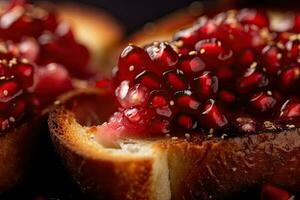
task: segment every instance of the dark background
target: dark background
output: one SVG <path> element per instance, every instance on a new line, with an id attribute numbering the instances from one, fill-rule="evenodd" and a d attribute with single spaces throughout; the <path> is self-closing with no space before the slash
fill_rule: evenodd
<path id="1" fill-rule="evenodd" d="M 187 7 L 196 0 L 76 0 L 74 1 L 66 1 L 64 2 L 80 3 L 91 6 L 100 8 L 105 10 L 109 13 L 113 15 L 125 28 L 128 34 L 132 32 L 139 29 L 145 23 L 153 21 L 169 13 L 178 9 Z M 300 8 L 300 0 L 201 0 L 197 0 L 203 5 L 204 9 L 211 10 L 222 7 L 228 7 L 226 8 L 235 7 L 273 7 L 282 9 L 295 8 Z M 63 2 L 60 0 L 47 0 L 53 2 Z"/>

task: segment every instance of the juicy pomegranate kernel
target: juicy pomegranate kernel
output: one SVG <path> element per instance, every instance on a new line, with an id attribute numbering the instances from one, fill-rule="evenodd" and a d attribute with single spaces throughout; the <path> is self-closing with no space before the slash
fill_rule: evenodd
<path id="1" fill-rule="evenodd" d="M 243 24 L 246 24 L 255 25 L 261 28 L 270 26 L 269 25 L 269 21 L 267 15 L 262 11 L 260 11 L 252 9 L 241 9 L 243 10 L 239 11 L 236 17 L 237 17 L 237 20 Z"/>
<path id="2" fill-rule="evenodd" d="M 280 76 L 280 87 L 281 87 L 283 92 L 293 92 L 291 91 L 297 92 L 299 89 L 298 85 L 300 84 L 300 66 L 292 66 L 283 71 Z"/>
<path id="3" fill-rule="evenodd" d="M 197 121 L 192 116 L 185 114 L 179 114 L 181 115 L 177 116 L 177 121 L 178 125 L 182 127 L 187 130 L 189 130 L 196 129 L 197 127 Z"/>
<path id="4" fill-rule="evenodd" d="M 16 81 L 17 80 L 9 80 L 7 81 L 0 81 L 3 83 L 0 83 L 0 101 L 3 102 L 7 102 L 14 98 L 16 96 L 20 93 L 22 92 L 20 87 L 18 85 Z"/>
<path id="5" fill-rule="evenodd" d="M 44 67 L 40 68 L 37 69 L 37 75 L 36 82 L 34 87 L 34 91 L 37 96 L 43 101 L 43 104 L 47 104 L 51 102 L 59 95 L 73 88 L 72 82 L 69 74 L 67 70 L 62 66 L 58 64 L 54 63 L 50 63 Z"/>
<path id="6" fill-rule="evenodd" d="M 198 110 L 200 103 L 197 99 L 192 96 L 192 92 L 188 90 L 184 90 L 186 91 L 180 91 L 175 93 L 176 103 L 176 104 L 179 108 L 183 108 L 191 110 Z"/>
<path id="7" fill-rule="evenodd" d="M 133 80 L 134 76 L 136 75 L 149 64 L 150 59 L 147 53 L 141 48 L 137 47 L 133 45 L 128 45 L 123 51 L 120 56 L 119 58 L 118 65 L 118 77 L 122 80 Z"/>
<path id="8" fill-rule="evenodd" d="M 221 90 L 219 93 L 219 97 L 221 101 L 226 103 L 231 104 L 235 102 L 236 98 L 236 97 L 232 92 L 225 90 Z"/>
<path id="9" fill-rule="evenodd" d="M 171 89 L 176 91 L 178 90 L 182 90 L 189 89 L 189 85 L 188 85 L 184 75 L 183 72 L 177 69 L 178 70 L 172 70 L 168 71 L 163 74 L 165 79 L 165 81 Z"/>
<path id="10" fill-rule="evenodd" d="M 300 43 L 299 39 L 295 40 L 291 40 L 286 42 L 285 47 L 283 54 L 283 64 L 288 65 L 288 64 L 292 64 L 294 62 L 298 59 L 300 58 Z"/>
<path id="11" fill-rule="evenodd" d="M 250 101 L 250 105 L 251 109 L 255 112 L 261 113 L 272 112 L 275 107 L 277 104 L 277 100 L 273 96 L 271 91 L 267 91 L 269 92 L 260 92 L 255 94 L 251 96 Z"/>
<path id="12" fill-rule="evenodd" d="M 243 67 L 247 67 L 251 65 L 254 61 L 255 62 L 256 57 L 254 51 L 250 49 L 246 49 L 239 55 L 238 62 L 239 66 Z"/>
<path id="13" fill-rule="evenodd" d="M 267 45 L 262 51 L 262 64 L 264 68 L 265 66 L 266 71 L 271 74 L 276 74 L 282 66 L 281 64 L 281 60 L 283 55 L 282 51 L 276 46 L 272 45 Z"/>
<path id="14" fill-rule="evenodd" d="M 197 55 L 183 55 L 185 56 L 181 56 L 179 62 L 179 67 L 184 73 L 185 74 L 189 77 L 194 78 L 194 76 L 198 76 L 196 75 L 198 74 L 206 68 L 206 65 L 202 59 Z"/>
<path id="15" fill-rule="evenodd" d="M 12 103 L 9 113 L 10 115 L 11 116 L 16 118 L 21 116 L 22 112 L 23 114 L 26 108 L 26 101 L 22 99 L 17 99 L 16 101 Z"/>
<path id="16" fill-rule="evenodd" d="M 161 43 L 153 43 L 153 44 L 146 47 L 146 50 L 151 59 L 157 66 L 154 66 L 154 71 L 158 71 L 161 72 L 161 70 L 165 70 L 163 71 L 173 68 L 171 67 L 178 63 L 178 56 L 177 54 L 170 45 L 164 42 L 159 42 Z"/>
<path id="17" fill-rule="evenodd" d="M 246 72 L 238 81 L 236 86 L 239 93 L 244 94 L 250 93 L 265 87 L 269 84 L 269 81 L 266 75 L 262 72 L 258 71 L 254 68 L 249 68 Z"/>
<path id="18" fill-rule="evenodd" d="M 119 102 L 122 106 L 122 107 L 127 108 L 137 106 L 145 106 L 146 102 L 147 104 L 148 96 L 149 94 L 147 89 L 144 87 L 140 85 L 137 85 L 132 88 L 129 87 L 129 83 L 127 81 L 123 81 L 120 86 L 120 87 L 117 88 L 115 94 L 116 95 Z"/>
<path id="19" fill-rule="evenodd" d="M 163 92 L 154 91 L 153 93 L 152 91 L 150 98 L 151 100 L 149 101 L 151 106 L 155 108 L 158 107 L 163 107 L 168 105 L 169 103 L 168 98 L 167 100 L 166 94 L 161 93 Z"/>
<path id="20" fill-rule="evenodd" d="M 170 132 L 170 122 L 168 120 L 162 119 L 154 119 L 151 124 L 151 130 L 149 131 L 151 135 L 158 136 L 164 136 L 164 134 L 166 134 Z"/>
<path id="21" fill-rule="evenodd" d="M 160 78 L 155 74 L 149 71 L 144 70 L 135 77 L 135 82 L 140 84 L 148 88 L 148 89 L 152 89 L 152 90 L 156 89 L 160 89 L 162 86 Z"/>
<path id="22" fill-rule="evenodd" d="M 218 107 L 215 103 L 215 101 L 211 99 L 210 98 L 203 106 L 202 104 L 202 108 L 200 116 L 200 120 L 201 124 L 204 128 L 211 129 L 218 129 L 226 127 L 228 125 L 228 121 L 226 117 Z"/>
<path id="23" fill-rule="evenodd" d="M 214 97 L 218 90 L 218 78 L 211 73 L 206 71 L 198 77 L 194 79 L 197 90 L 197 94 L 201 100 L 206 100 Z"/>
<path id="24" fill-rule="evenodd" d="M 16 73 L 16 77 L 22 82 L 23 86 L 24 87 L 28 87 L 32 85 L 33 83 L 33 76 L 34 70 L 32 65 L 27 64 L 23 64 L 15 67 L 16 69 L 15 68 Z"/>
<path id="25" fill-rule="evenodd" d="M 201 134 L 205 130 L 207 135 L 212 134 L 218 136 L 225 134 L 230 136 L 260 133 L 266 131 L 270 131 L 269 125 L 273 123 L 272 128 L 280 130 L 287 125 L 300 126 L 300 70 L 299 66 L 300 58 L 300 41 L 296 29 L 298 25 L 298 16 L 296 14 L 293 32 L 275 32 L 275 28 L 270 26 L 270 20 L 265 11 L 251 9 L 245 9 L 238 11 L 230 11 L 221 13 L 211 18 L 201 17 L 193 26 L 175 33 L 172 42 L 157 42 L 147 45 L 143 48 L 132 45 L 127 46 L 120 57 L 116 75 L 117 83 L 115 93 L 120 105 L 119 111 L 114 116 L 119 116 L 118 120 L 120 124 L 112 124 L 112 126 L 122 127 L 123 133 L 133 133 L 140 136 L 144 134 L 159 137 L 170 134 L 183 135 L 187 133 Z M 2 109 L 6 109 L 5 104 Z"/>
<path id="26" fill-rule="evenodd" d="M 280 110 L 280 117 L 279 115 L 280 120 L 284 122 L 288 122 L 292 123 L 299 120 L 300 118 L 300 100 L 298 99 L 287 99 L 282 106 Z"/>

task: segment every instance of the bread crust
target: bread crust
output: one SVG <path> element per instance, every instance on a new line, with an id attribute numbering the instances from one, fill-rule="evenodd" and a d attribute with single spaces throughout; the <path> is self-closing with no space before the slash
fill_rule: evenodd
<path id="1" fill-rule="evenodd" d="M 208 139 L 198 136 L 193 136 L 189 138 L 173 138 L 150 141 L 152 152 L 146 155 L 130 154 L 117 154 L 91 139 L 89 132 L 95 132 L 96 128 L 86 128 L 77 123 L 74 113 L 60 106 L 50 113 L 49 126 L 53 142 L 65 165 L 84 192 L 99 199 L 157 199 L 154 179 L 155 169 L 153 165 L 158 154 L 167 154 L 169 185 L 172 197 L 166 195 L 164 199 L 180 200 L 185 199 L 216 199 L 240 191 L 240 189 L 259 185 L 265 183 L 269 183 L 285 187 L 294 191 L 298 191 L 300 187 L 300 132 L 297 128 L 277 133 L 265 133 L 248 136 L 223 139 L 214 138 Z"/>
<path id="2" fill-rule="evenodd" d="M 35 156 L 37 145 L 40 135 L 39 128 L 36 127 L 40 125 L 40 120 L 35 120 L 30 122 L 25 123 L 10 131 L 0 136 L 0 164 L 0 192 L 6 191 L 16 185 L 21 179 L 30 166 Z"/>

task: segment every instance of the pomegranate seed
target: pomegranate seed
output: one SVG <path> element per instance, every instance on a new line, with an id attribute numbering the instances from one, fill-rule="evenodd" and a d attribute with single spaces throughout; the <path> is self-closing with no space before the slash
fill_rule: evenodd
<path id="1" fill-rule="evenodd" d="M 141 119 L 141 117 L 138 109 L 136 108 L 128 108 L 130 109 L 126 109 L 124 112 L 125 117 L 130 121 L 134 123 L 136 123 L 140 121 Z"/>
<path id="2" fill-rule="evenodd" d="M 119 68 L 118 69 L 118 75 L 121 81 L 122 80 L 127 80 L 131 81 L 139 72 L 147 66 L 149 65 L 150 59 L 147 53 L 141 48 L 137 47 L 133 45 L 128 45 L 123 51 L 120 56 L 119 59 L 118 64 Z"/>
<path id="3" fill-rule="evenodd" d="M 19 95 L 22 91 L 19 87 L 15 80 L 8 80 L 10 81 L 5 81 L 1 83 L 0 84 L 0 102 L 7 102 L 11 100 L 15 97 Z"/>
<path id="4" fill-rule="evenodd" d="M 269 46 L 264 47 L 262 51 L 262 64 L 265 68 L 267 72 L 275 76 L 280 69 L 281 67 L 281 61 L 283 54 L 283 53 L 277 46 L 271 45 L 267 45 Z"/>
<path id="5" fill-rule="evenodd" d="M 150 96 L 150 101 L 149 101 L 151 106 L 155 108 L 158 107 L 163 107 L 168 105 L 169 103 L 169 101 L 166 96 L 167 96 L 166 94 L 160 91 L 153 91 Z"/>
<path id="6" fill-rule="evenodd" d="M 255 93 L 255 94 L 251 96 L 250 101 L 250 105 L 252 110 L 255 112 L 261 113 L 272 112 L 276 105 L 277 105 L 277 101 L 273 95 L 271 91 L 267 91 L 269 92 L 263 92 Z"/>
<path id="7" fill-rule="evenodd" d="M 146 47 L 146 50 L 152 61 L 158 65 L 155 69 L 152 70 L 160 72 L 165 71 L 173 68 L 171 67 L 175 65 L 176 65 L 179 59 L 177 54 L 170 45 L 164 42 L 159 42 L 161 43 L 153 43 L 153 44 Z"/>
<path id="8" fill-rule="evenodd" d="M 219 85 L 222 85 L 224 87 L 230 85 L 234 75 L 232 69 L 228 67 L 220 67 L 216 69 L 215 73 L 218 79 Z"/>
<path id="9" fill-rule="evenodd" d="M 246 48 L 251 47 L 251 38 L 250 34 L 244 31 L 242 26 L 236 25 L 233 24 L 233 25 L 224 24 L 220 26 L 218 32 L 218 37 L 224 42 L 226 46 L 230 46 L 231 49 L 235 52 L 239 52 L 243 49 Z"/>
<path id="10" fill-rule="evenodd" d="M 293 91 L 297 93 L 298 89 L 298 87 L 297 87 L 300 83 L 300 66 L 292 66 L 283 71 L 280 76 L 280 85 L 282 89 L 283 92 L 293 92 Z"/>
<path id="11" fill-rule="evenodd" d="M 217 31 L 218 29 L 217 25 L 214 20 L 209 19 L 207 20 L 206 18 L 202 17 L 198 22 L 199 30 L 198 28 L 198 33 L 200 37 L 200 39 L 208 38 L 212 38 L 216 36 L 217 35 Z"/>
<path id="12" fill-rule="evenodd" d="M 224 51 L 223 50 L 221 43 L 222 45 L 221 41 L 220 41 L 215 38 L 211 38 L 213 39 L 207 39 L 198 41 L 195 46 L 195 50 L 201 53 L 202 54 L 209 55 L 213 55 L 217 56 Z"/>
<path id="13" fill-rule="evenodd" d="M 123 81 L 120 86 L 116 89 L 115 94 L 120 104 L 123 108 L 128 108 L 136 106 L 145 106 L 145 105 L 147 102 L 149 94 L 147 89 L 144 87 L 140 85 L 136 85 L 132 88 L 129 87 L 129 82 L 127 81 Z"/>
<path id="14" fill-rule="evenodd" d="M 16 66 L 14 70 L 15 70 L 16 76 L 21 82 L 23 86 L 24 87 L 26 88 L 31 86 L 33 83 L 33 76 L 34 70 L 32 65 L 28 64 L 21 64 L 17 66 Z"/>
<path id="15" fill-rule="evenodd" d="M 163 74 L 164 76 L 165 81 L 170 88 L 171 89 L 176 91 L 178 90 L 182 90 L 189 89 L 189 85 L 188 84 L 186 79 L 185 81 L 185 77 L 184 74 L 181 70 L 175 69 L 177 70 L 172 70 L 168 71 Z"/>
<path id="16" fill-rule="evenodd" d="M 160 107 L 157 107 L 155 110 L 156 114 L 159 114 L 157 115 L 162 116 L 168 118 L 172 118 L 173 114 L 174 114 L 169 106 L 164 106 Z"/>
<path id="17" fill-rule="evenodd" d="M 225 65 L 231 64 L 232 56 L 233 54 L 231 50 L 227 50 L 223 48 L 222 42 L 214 38 L 211 39 L 201 40 L 200 41 L 196 43 L 195 48 L 199 53 L 199 57 L 204 60 L 204 62 L 212 68 L 214 68 L 220 65 L 224 66 Z"/>
<path id="18" fill-rule="evenodd" d="M 39 45 L 36 40 L 28 38 L 25 38 L 20 42 L 19 47 L 20 54 L 21 56 L 26 58 L 30 61 L 32 62 L 36 60 L 38 60 L 37 59 L 39 55 Z"/>
<path id="19" fill-rule="evenodd" d="M 198 77 L 194 79 L 196 87 L 197 87 L 197 94 L 201 100 L 207 100 L 214 97 L 218 90 L 218 80 L 217 76 L 215 76 L 210 72 L 208 72 L 206 71 Z"/>
<path id="20" fill-rule="evenodd" d="M 200 102 L 195 99 L 192 95 L 192 92 L 190 90 L 186 90 L 184 91 L 180 91 L 175 93 L 176 105 L 180 107 L 178 108 L 189 109 L 186 111 L 191 110 L 198 110 L 199 106 L 200 106 Z"/>
<path id="21" fill-rule="evenodd" d="M 232 92 L 225 90 L 221 90 L 219 93 L 219 97 L 221 101 L 227 103 L 227 104 L 231 104 L 235 102 L 236 101 L 236 97 Z"/>
<path id="22" fill-rule="evenodd" d="M 190 48 L 194 46 L 195 44 L 199 39 L 199 33 L 197 31 L 199 27 L 200 26 L 193 26 L 193 27 L 186 29 L 182 30 L 178 32 L 174 35 L 174 39 L 175 41 L 179 41 L 183 43 Z"/>
<path id="23" fill-rule="evenodd" d="M 254 61 L 255 63 L 255 55 L 254 51 L 250 49 L 248 49 L 244 50 L 239 56 L 238 61 L 238 67 L 242 67 L 242 68 L 250 66 Z"/>
<path id="24" fill-rule="evenodd" d="M 206 65 L 203 60 L 198 57 L 198 55 L 185 55 L 181 57 L 180 58 L 179 63 L 179 67 L 188 77 L 193 78 L 196 76 L 206 68 Z"/>
<path id="25" fill-rule="evenodd" d="M 180 127 L 181 127 L 187 130 L 193 130 L 197 128 L 197 120 L 193 117 L 187 114 L 181 113 L 183 114 L 179 114 L 176 118 L 176 121 Z"/>
<path id="26" fill-rule="evenodd" d="M 298 40 L 290 40 L 292 41 L 287 41 L 285 45 L 285 49 L 283 55 L 283 63 L 286 65 L 290 64 L 294 62 L 297 62 L 298 58 L 300 58 L 300 41 Z"/>
<path id="27" fill-rule="evenodd" d="M 261 191 L 261 200 L 289 200 L 291 196 L 288 192 L 284 190 L 269 184 L 264 184 Z"/>
<path id="28" fill-rule="evenodd" d="M 215 103 L 215 100 L 211 99 L 209 99 L 202 107 L 200 117 L 200 123 L 204 128 L 211 129 L 219 129 L 224 128 L 228 125 L 228 121 L 226 117 L 218 107 Z"/>
<path id="29" fill-rule="evenodd" d="M 25 100 L 21 99 L 17 99 L 16 101 L 12 103 L 9 113 L 11 117 L 12 115 L 15 119 L 16 118 L 20 117 L 22 113 L 24 113 L 27 104 L 26 104 Z"/>
<path id="30" fill-rule="evenodd" d="M 265 27 L 269 27 L 269 21 L 267 16 L 265 12 L 256 10 L 254 9 L 243 9 L 239 11 L 236 17 L 237 17 L 237 20 L 243 24 L 255 25 L 261 28 Z"/>
<path id="31" fill-rule="evenodd" d="M 266 87 L 269 83 L 269 81 L 266 75 L 263 73 L 259 71 L 254 68 L 251 68 L 247 69 L 245 74 L 237 81 L 237 91 L 242 94 L 244 94 L 256 91 L 257 90 Z"/>
<path id="32" fill-rule="evenodd" d="M 142 134 L 145 130 L 146 129 L 150 118 L 146 115 L 150 115 L 147 111 L 147 110 L 131 108 L 129 108 L 124 110 L 124 112 L 117 112 L 112 115 L 110 119 L 108 124 L 107 124 L 110 129 L 116 131 L 115 134 L 117 134 L 116 137 L 123 137 L 127 135 L 132 136 L 136 134 Z"/>
<path id="33" fill-rule="evenodd" d="M 285 101 L 280 110 L 280 115 L 279 117 L 281 121 L 286 122 L 290 122 L 292 123 L 296 121 L 300 120 L 300 100 L 296 99 L 289 99 Z"/>
<path id="34" fill-rule="evenodd" d="M 163 134 L 166 134 L 170 132 L 170 122 L 168 120 L 162 119 L 154 119 L 151 123 L 151 129 L 150 131 L 151 135 L 159 136 Z"/>
<path id="35" fill-rule="evenodd" d="M 37 78 L 36 83 L 34 89 L 34 91 L 39 98 L 43 101 L 43 105 L 53 101 L 57 96 L 73 88 L 70 76 L 67 70 L 62 66 L 58 64 L 54 63 L 51 63 L 46 66 L 42 68 L 38 68 L 37 71 Z"/>
<path id="36" fill-rule="evenodd" d="M 144 70 L 135 77 L 135 82 L 138 83 L 139 83 L 144 86 L 151 90 L 159 89 L 163 86 L 162 85 L 160 78 L 155 74 L 149 71 Z"/>

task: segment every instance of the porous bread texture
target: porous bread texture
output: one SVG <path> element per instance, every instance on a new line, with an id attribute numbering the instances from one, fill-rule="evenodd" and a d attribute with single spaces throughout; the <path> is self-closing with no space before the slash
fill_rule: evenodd
<path id="1" fill-rule="evenodd" d="M 96 127 L 92 128 L 86 128 L 77 123 L 75 117 L 71 112 L 64 109 L 58 109 L 50 114 L 49 121 L 49 126 L 51 133 L 52 140 L 64 163 L 71 173 L 76 181 L 84 192 L 100 199 L 132 199 L 170 200 L 171 196 L 169 182 L 169 177 L 167 162 L 167 155 L 165 151 L 161 151 L 155 147 L 155 142 L 143 141 L 120 141 L 119 148 L 107 148 L 94 139 L 93 134 L 99 134 Z"/>

